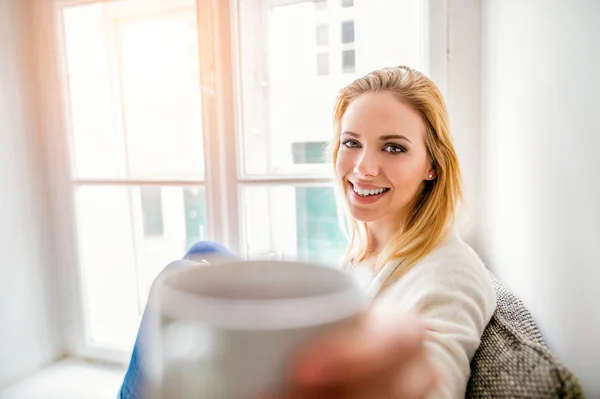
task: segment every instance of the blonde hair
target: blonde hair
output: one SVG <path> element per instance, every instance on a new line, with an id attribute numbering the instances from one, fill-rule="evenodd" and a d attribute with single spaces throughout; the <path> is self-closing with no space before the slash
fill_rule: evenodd
<path id="1" fill-rule="evenodd" d="M 388 93 L 409 106 L 419 113 L 426 128 L 425 142 L 429 160 L 437 175 L 432 181 L 426 181 L 423 189 L 415 199 L 414 204 L 392 240 L 384 246 L 377 260 L 376 269 L 378 270 L 391 261 L 402 261 L 387 281 L 394 281 L 432 251 L 442 242 L 449 227 L 453 222 L 455 213 L 462 196 L 462 184 L 458 157 L 452 142 L 446 105 L 438 87 L 425 75 L 406 66 L 399 66 L 378 69 L 354 81 L 339 91 L 334 110 L 334 130 L 335 134 L 330 146 L 330 152 L 334 169 L 340 144 L 341 121 L 350 103 L 355 99 L 365 93 Z M 369 249 L 369 238 L 366 223 L 348 217 L 349 245 L 345 259 L 359 262 L 367 257 Z M 342 180 L 334 173 L 338 191 L 342 190 Z"/>

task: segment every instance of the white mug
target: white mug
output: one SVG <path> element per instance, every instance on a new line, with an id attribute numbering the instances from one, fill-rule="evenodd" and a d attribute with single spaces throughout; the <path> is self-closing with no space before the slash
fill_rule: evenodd
<path id="1" fill-rule="evenodd" d="M 162 399 L 194 399 L 199 398 L 222 399 L 252 399 L 269 392 L 275 392 L 284 386 L 295 351 L 317 335 L 356 321 L 367 302 L 364 292 L 347 273 L 335 268 L 297 262 L 232 260 L 208 265 L 187 261 L 184 268 L 169 266 L 156 280 L 150 293 L 145 330 L 148 334 L 143 347 L 147 361 L 148 376 L 143 398 Z"/>

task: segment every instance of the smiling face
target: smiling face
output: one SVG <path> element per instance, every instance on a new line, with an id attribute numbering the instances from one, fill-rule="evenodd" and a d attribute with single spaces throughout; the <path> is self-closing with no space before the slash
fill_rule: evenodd
<path id="1" fill-rule="evenodd" d="M 428 158 L 425 142 L 426 129 L 421 117 L 415 110 L 395 98 L 391 93 L 363 93 L 349 104 L 341 120 L 340 146 L 337 153 L 336 166 L 337 175 L 342 184 L 351 215 L 359 221 L 368 222 L 382 221 L 386 223 L 400 223 L 407 214 L 414 200 L 422 190 L 425 181 L 435 179 L 435 173 Z"/>

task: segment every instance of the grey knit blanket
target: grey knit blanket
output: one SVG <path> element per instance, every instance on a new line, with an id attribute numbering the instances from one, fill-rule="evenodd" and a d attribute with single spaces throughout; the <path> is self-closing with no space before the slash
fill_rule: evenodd
<path id="1" fill-rule="evenodd" d="M 471 362 L 471 376 L 467 389 L 467 398 L 583 398 L 582 389 L 575 375 L 564 366 L 561 362 L 547 347 L 539 330 L 531 315 L 522 302 L 502 285 L 493 275 L 492 278 L 497 297 L 497 308 L 483 334 L 481 343 Z"/>

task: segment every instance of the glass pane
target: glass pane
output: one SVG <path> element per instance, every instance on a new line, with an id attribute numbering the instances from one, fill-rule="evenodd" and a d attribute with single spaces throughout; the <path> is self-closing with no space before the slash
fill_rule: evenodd
<path id="1" fill-rule="evenodd" d="M 132 345 L 139 323 L 141 314 L 152 282 L 162 268 L 172 261 L 181 258 L 193 243 L 207 239 L 206 203 L 203 187 L 151 187 L 81 186 L 75 192 L 78 227 L 78 238 L 81 272 L 89 336 L 96 343 L 127 348 Z"/>
<path id="2" fill-rule="evenodd" d="M 342 7 L 346 8 L 348 7 L 352 7 L 354 5 L 354 1 L 352 0 L 341 0 L 342 6 Z"/>
<path id="3" fill-rule="evenodd" d="M 345 44 L 348 43 L 354 43 L 354 21 L 344 21 L 342 24 L 341 38 L 341 42 Z"/>
<path id="4" fill-rule="evenodd" d="M 333 189 L 327 186 L 286 186 L 248 186 L 243 188 L 243 226 L 244 230 L 242 247 L 249 258 L 272 258 L 305 261 L 328 264 L 339 264 L 346 249 L 347 241 L 341 229 Z"/>
<path id="5" fill-rule="evenodd" d="M 344 73 L 352 73 L 355 71 L 356 63 L 356 59 L 355 50 L 344 50 L 342 53 L 342 68 Z"/>
<path id="6" fill-rule="evenodd" d="M 326 10 L 327 8 L 327 0 L 313 0 L 315 4 L 315 10 L 319 11 Z"/>
<path id="7" fill-rule="evenodd" d="M 321 164 L 325 162 L 325 149 L 328 143 L 324 142 L 304 142 L 302 143 L 294 143 L 292 151 L 293 151 L 294 161 L 295 164 Z"/>
<path id="8" fill-rule="evenodd" d="M 427 49 L 423 34 L 427 25 L 423 17 L 423 0 L 356 0 L 352 2 L 333 0 L 326 2 L 284 2 L 249 0 L 240 3 L 239 42 L 242 104 L 240 148 L 243 175 L 326 175 L 331 168 L 323 164 L 297 164 L 294 160 L 294 148 L 298 143 L 327 141 L 331 138 L 332 112 L 335 97 L 340 88 L 359 76 L 379 67 L 405 64 L 427 72 L 423 57 Z M 328 27 L 326 45 L 323 25 Z M 319 10 L 320 4 L 327 6 L 326 10 Z"/>
<path id="9" fill-rule="evenodd" d="M 328 43 L 329 39 L 329 26 L 326 24 L 318 24 L 316 28 L 316 40 L 317 46 L 326 46 Z"/>
<path id="10" fill-rule="evenodd" d="M 317 75 L 323 76 L 324 75 L 328 75 L 329 73 L 329 53 L 318 53 L 317 56 Z"/>
<path id="11" fill-rule="evenodd" d="M 198 46 L 195 0 L 159 0 L 150 2 L 135 0 L 124 0 L 117 2 L 105 2 L 67 8 L 63 10 L 67 69 L 69 78 L 68 91 L 72 131 L 72 154 L 75 178 L 185 178 L 202 179 L 204 170 L 202 128 L 202 115 L 199 76 Z"/>

